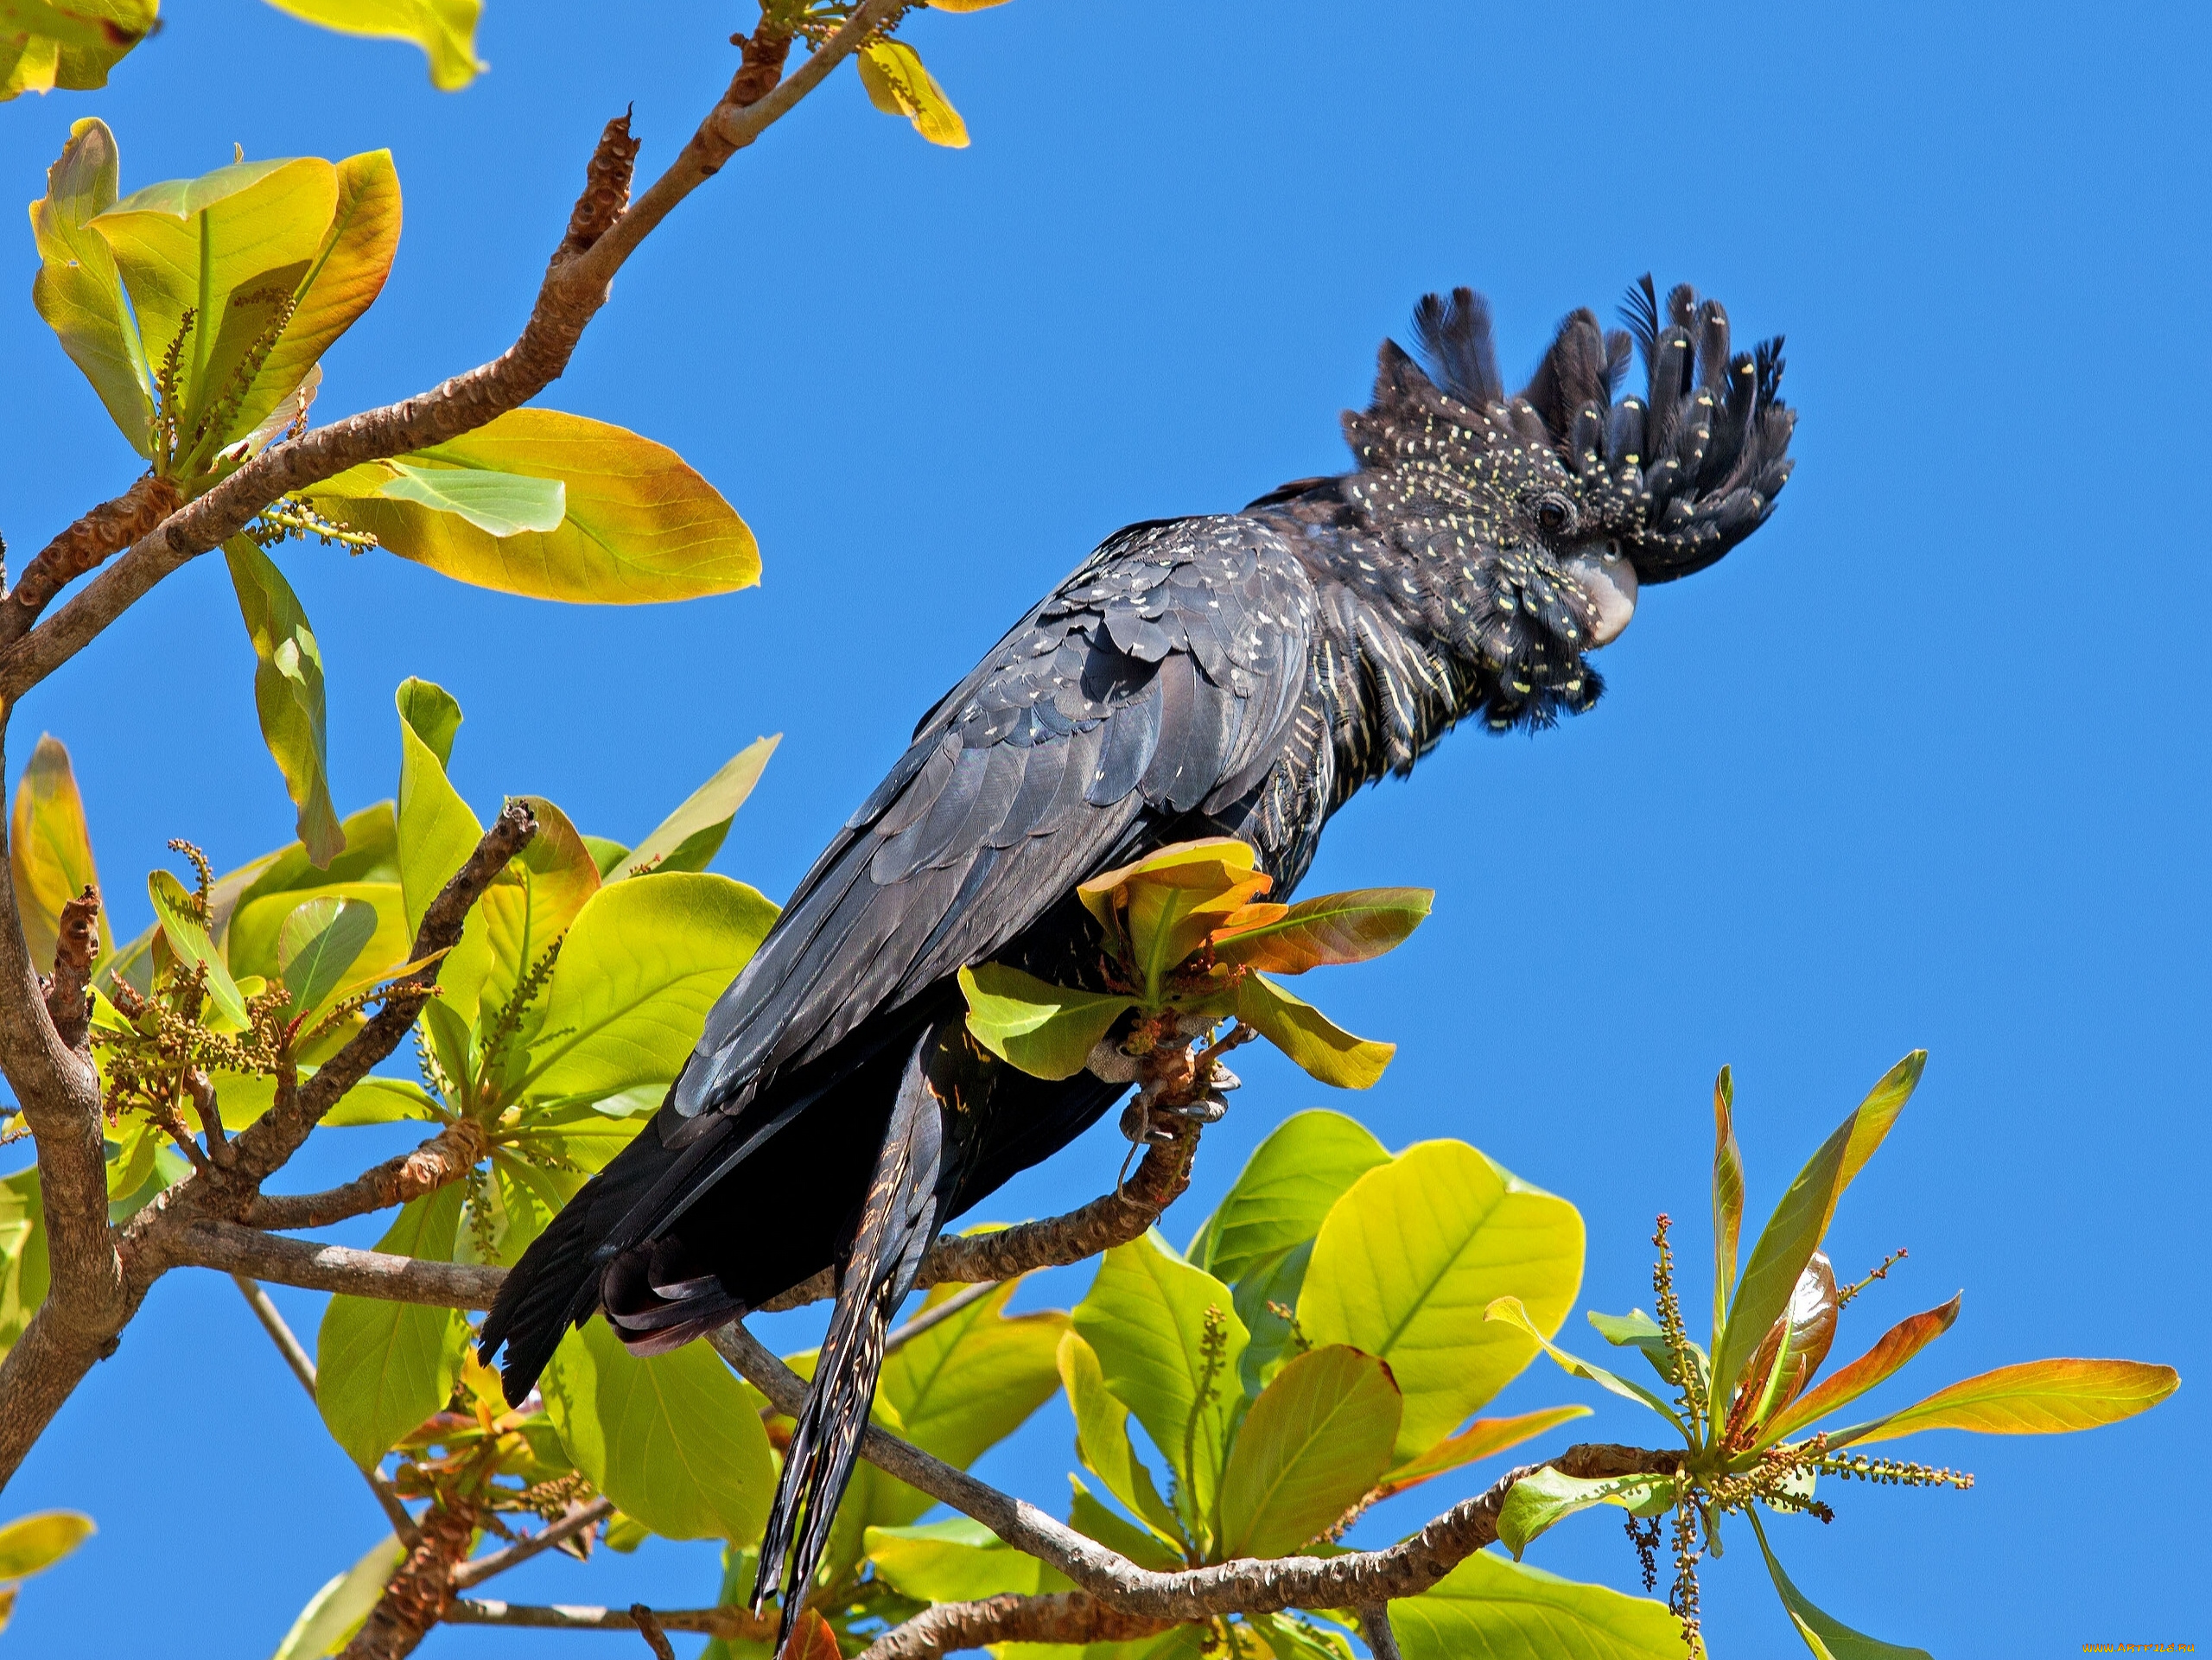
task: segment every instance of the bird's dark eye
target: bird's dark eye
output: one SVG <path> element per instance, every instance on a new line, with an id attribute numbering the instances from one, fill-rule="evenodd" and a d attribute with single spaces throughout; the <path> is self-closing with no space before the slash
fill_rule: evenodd
<path id="1" fill-rule="evenodd" d="M 1569 530 L 1575 518 L 1572 505 L 1558 495 L 1546 495 L 1539 499 L 1534 507 L 1533 517 L 1537 526 L 1547 533 L 1555 534 Z"/>

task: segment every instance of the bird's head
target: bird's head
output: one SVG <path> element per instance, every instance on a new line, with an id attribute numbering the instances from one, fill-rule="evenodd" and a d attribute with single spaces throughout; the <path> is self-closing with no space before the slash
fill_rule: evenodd
<path id="1" fill-rule="evenodd" d="M 1528 385 L 1509 396 L 1498 374 L 1487 304 L 1469 289 L 1424 298 L 1414 312 L 1414 334 L 1427 367 L 1392 341 L 1382 346 L 1371 406 L 1344 419 L 1361 470 L 1332 484 L 1338 497 L 1406 557 L 1387 578 L 1488 665 L 1494 683 L 1482 710 L 1492 727 L 1539 724 L 1593 703 L 1600 684 L 1582 658 L 1617 638 L 1632 617 L 1640 589 L 1708 567 L 1766 520 L 1792 466 L 1787 453 L 1795 417 L 1777 395 L 1783 365 L 1779 337 L 1733 353 L 1725 308 L 1680 285 L 1661 303 L 1648 276 L 1629 292 L 1624 328 L 1606 334 L 1586 308 L 1567 316 Z M 1618 395 L 1637 347 L 1645 368 L 1643 392 Z"/>

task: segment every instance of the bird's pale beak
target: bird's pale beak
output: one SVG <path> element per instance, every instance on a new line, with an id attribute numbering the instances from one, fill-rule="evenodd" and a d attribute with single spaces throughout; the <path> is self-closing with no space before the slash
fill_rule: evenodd
<path id="1" fill-rule="evenodd" d="M 1613 641 L 1626 628 L 1634 614 L 1638 589 L 1637 574 L 1629 558 L 1609 550 L 1577 554 L 1565 563 L 1565 570 L 1586 593 L 1596 614 L 1596 626 L 1586 649 L 1597 650 Z"/>

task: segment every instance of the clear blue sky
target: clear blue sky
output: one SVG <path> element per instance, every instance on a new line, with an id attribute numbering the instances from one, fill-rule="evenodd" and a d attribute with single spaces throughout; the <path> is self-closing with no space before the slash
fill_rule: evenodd
<path id="1" fill-rule="evenodd" d="M 1962 1320 L 1914 1370 L 1930 1384 L 2037 1355 L 2133 1356 L 2180 1365 L 2184 1390 L 2146 1419 L 2056 1441 L 1925 1436 L 1910 1452 L 1980 1472 L 1972 1494 L 1847 1490 L 1836 1525 L 1777 1530 L 1797 1582 L 1853 1625 L 1951 1657 L 2074 1655 L 2085 1641 L 2212 1641 L 2195 1450 L 2205 1441 L 2205 738 L 2207 139 L 2202 8 L 1014 3 L 911 27 L 975 135 L 969 151 L 932 150 L 842 76 L 687 204 L 632 265 L 550 402 L 675 444 L 751 519 L 766 562 L 760 589 L 677 608 L 567 609 L 461 588 L 391 558 L 292 550 L 284 560 L 324 642 L 340 808 L 389 794 L 397 772 L 391 689 L 408 673 L 442 681 L 467 709 L 454 770 L 482 808 L 506 792 L 549 794 L 585 829 L 631 839 L 756 733 L 786 738 L 718 866 L 779 898 L 898 750 L 913 716 L 1104 534 L 1129 519 L 1234 507 L 1287 477 L 1341 468 L 1337 412 L 1363 400 L 1376 346 L 1426 289 L 1469 283 L 1492 296 L 1509 373 L 1526 369 L 1563 310 L 1611 303 L 1645 269 L 1720 295 L 1745 335 L 1786 330 L 1801 467 L 1770 525 L 1713 572 L 1648 595 L 1594 713 L 1533 741 L 1466 733 L 1339 816 L 1313 883 L 1433 885 L 1435 919 L 1396 957 L 1321 989 L 1346 1023 L 1402 1046 L 1361 1113 L 1390 1144 L 1457 1135 L 1581 1206 L 1591 1227 L 1585 1306 L 1647 1304 L 1651 1214 L 1675 1212 L 1682 1252 L 1702 1262 L 1711 1075 L 1732 1061 L 1756 1208 L 1899 1053 L 1931 1049 L 1925 1087 L 1841 1212 L 1831 1249 L 1854 1275 L 1902 1243 L 1911 1258 L 1852 1312 L 1847 1345 L 1966 1287 Z M 396 151 L 407 227 L 385 297 L 329 358 L 324 418 L 416 391 L 499 351 L 519 325 L 601 123 L 633 100 L 647 169 L 665 162 L 728 75 L 741 6 L 491 3 L 480 45 L 493 70 L 462 95 L 434 94 L 410 49 L 338 41 L 244 1 L 181 0 L 107 90 L 0 107 L 0 181 L 27 201 L 76 116 L 99 113 L 119 136 L 126 189 L 251 156 Z M 10 1652 L 264 1655 L 312 1590 L 372 1542 L 378 1513 L 223 1279 L 170 1276 L 0 1502 L 91 1511 L 100 1536 L 24 1594 Z M 200 561 L 28 700 L 13 722 L 10 779 L 42 728 L 71 744 L 122 930 L 143 924 L 141 874 L 181 834 L 231 866 L 289 837 L 289 808 L 253 730 L 250 654 L 219 562 Z M 0 519 L 17 559 L 133 475 L 133 460 L 29 307 L 30 238 L 0 238 Z M 712 1593 L 711 1549 L 659 1544 L 614 1565 L 545 1564 L 501 1584 L 514 1600 L 690 1604 Z M 1179 1242 L 1270 1123 L 1325 1092 L 1264 1059 L 1206 1148 Z M 1734 1551 L 1706 1575 L 1716 1654 L 1783 1654 L 1792 1643 L 1755 1559 Z M 1006 1191 L 998 1214 L 1039 1214 L 1096 1193 L 1120 1157 L 1109 1128 Z M 1064 1503 L 1069 1428 L 1056 1405 L 984 1467 L 1042 1503 Z M 1634 1558 L 1600 1521 L 1547 1536 L 1533 1561 L 1628 1587 Z M 598 1652 L 601 1640 L 445 1631 L 430 1657 Z M 1372 1541 L 1490 1479 L 1484 1469 L 1372 1517 Z M 1535 1370 L 1502 1403 L 1530 1408 L 1589 1391 Z M 298 1186 L 349 1174 L 328 1154 Z M 349 1163 L 390 1149 L 353 1131 Z M 1601 1406 L 1598 1434 L 1642 1433 Z"/>

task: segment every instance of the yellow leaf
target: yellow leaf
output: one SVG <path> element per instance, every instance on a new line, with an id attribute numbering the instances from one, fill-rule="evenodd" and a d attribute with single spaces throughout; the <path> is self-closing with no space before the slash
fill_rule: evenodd
<path id="1" fill-rule="evenodd" d="M 49 0 L 9 0 L 0 6 L 0 102 L 28 91 L 91 90 L 105 86 L 111 68 L 156 26 L 158 0 L 67 0 L 60 5 Z"/>
<path id="2" fill-rule="evenodd" d="M 442 92 L 465 88 L 486 66 L 474 56 L 474 37 L 483 0 L 268 0 L 276 9 L 327 29 L 358 36 L 411 41 L 426 53 L 432 84 Z"/>
<path id="3" fill-rule="evenodd" d="M 50 971 L 58 940 L 58 922 L 63 903 L 99 883 L 81 803 L 66 747 L 52 736 L 42 734 L 18 784 L 10 824 L 10 873 L 22 928 L 35 967 Z M 101 955 L 112 955 L 112 941 L 104 908 L 99 922 Z"/>
<path id="4" fill-rule="evenodd" d="M 943 147 L 966 148 L 969 142 L 964 124 L 940 86 L 929 73 L 914 48 L 902 41 L 885 41 L 863 48 L 856 60 L 861 77 L 872 103 L 884 112 L 906 116 L 926 141 Z"/>

